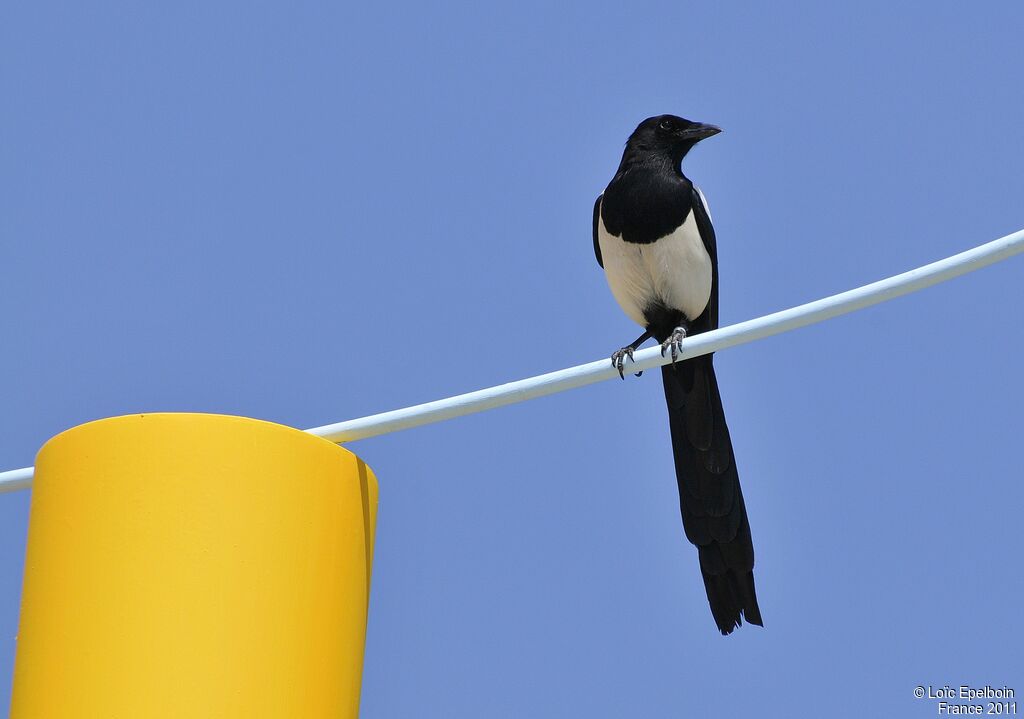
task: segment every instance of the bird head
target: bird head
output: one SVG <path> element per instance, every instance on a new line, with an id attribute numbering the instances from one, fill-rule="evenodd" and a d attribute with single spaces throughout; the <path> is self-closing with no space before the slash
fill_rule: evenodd
<path id="1" fill-rule="evenodd" d="M 677 162 L 681 160 L 697 142 L 720 133 L 721 129 L 713 125 L 692 121 L 676 116 L 667 114 L 648 118 L 640 123 L 627 142 L 627 152 L 631 151 L 667 155 Z"/>

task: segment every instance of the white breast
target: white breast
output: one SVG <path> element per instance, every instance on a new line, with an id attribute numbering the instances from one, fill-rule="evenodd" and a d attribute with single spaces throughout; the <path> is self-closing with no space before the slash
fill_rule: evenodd
<path id="1" fill-rule="evenodd" d="M 710 298 L 712 279 L 711 260 L 704 246 L 692 210 L 684 223 L 669 234 L 649 244 L 628 243 L 607 231 L 602 220 L 598 224 L 598 237 L 605 273 L 614 297 L 628 316 L 642 326 L 646 327 L 645 308 L 656 302 L 680 311 L 690 320 L 697 318 L 704 310 Z"/>

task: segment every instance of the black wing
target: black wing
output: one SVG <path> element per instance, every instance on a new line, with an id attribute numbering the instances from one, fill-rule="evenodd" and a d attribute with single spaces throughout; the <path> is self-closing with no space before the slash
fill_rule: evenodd
<path id="1" fill-rule="evenodd" d="M 598 226 L 600 219 L 601 204 L 603 196 L 603 193 L 595 200 L 593 215 L 593 242 L 595 255 L 599 266 L 603 267 L 603 261 L 600 248 L 598 236 Z"/>
<path id="2" fill-rule="evenodd" d="M 696 186 L 692 186 L 692 198 L 691 205 L 700 235 L 711 261 L 712 269 L 712 281 L 711 292 L 707 307 L 695 323 L 694 331 L 707 331 L 717 329 L 719 325 L 718 294 L 718 264 L 715 232 L 708 211 Z"/>

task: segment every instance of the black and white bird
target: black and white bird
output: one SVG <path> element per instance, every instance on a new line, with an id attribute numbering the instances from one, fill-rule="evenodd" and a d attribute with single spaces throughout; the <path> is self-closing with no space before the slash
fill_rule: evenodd
<path id="1" fill-rule="evenodd" d="M 703 193 L 682 173 L 681 161 L 697 142 L 721 132 L 719 128 L 667 114 L 643 120 L 629 138 L 617 173 L 593 206 L 593 244 L 598 263 L 604 268 L 612 293 L 626 314 L 646 330 L 636 341 L 612 354 L 612 362 L 622 376 L 624 359 L 651 336 L 662 343 L 662 354 L 670 352 L 674 363 L 661 367 L 685 537 L 698 548 L 700 567 L 713 616 L 720 631 L 728 635 L 745 619 L 748 623 L 762 625 L 753 579 L 754 556 L 750 529 L 711 355 L 675 362 L 684 337 L 718 328 L 718 268 L 715 235 Z"/>

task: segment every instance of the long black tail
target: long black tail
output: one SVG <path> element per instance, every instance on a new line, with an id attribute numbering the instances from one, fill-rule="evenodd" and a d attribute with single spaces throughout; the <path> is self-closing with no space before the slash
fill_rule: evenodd
<path id="1" fill-rule="evenodd" d="M 750 624 L 763 625 L 755 593 L 753 573 L 754 555 L 750 530 L 734 457 L 711 356 L 702 356 L 662 368 L 684 530 L 688 540 L 698 548 L 700 566 L 713 616 L 721 632 L 726 635 L 742 624 L 742 617 Z"/>

